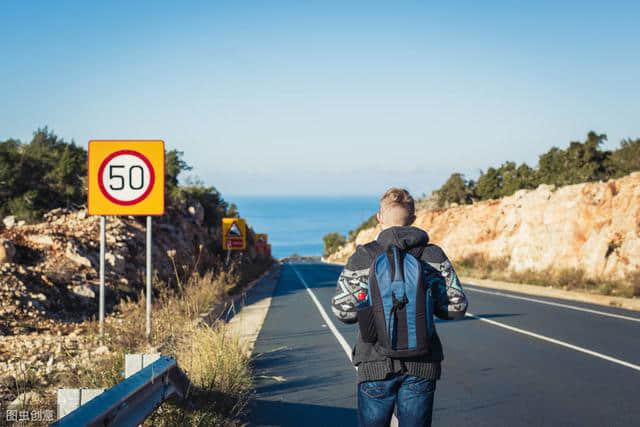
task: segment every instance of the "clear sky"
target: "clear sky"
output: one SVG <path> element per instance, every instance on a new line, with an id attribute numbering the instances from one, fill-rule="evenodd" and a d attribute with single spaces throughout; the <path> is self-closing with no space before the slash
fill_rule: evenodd
<path id="1" fill-rule="evenodd" d="M 582 140 L 590 129 L 609 135 L 608 149 L 617 146 L 622 138 L 640 136 L 640 1 L 489 1 L 447 2 L 211 1 L 95 2 L 7 0 L 0 2 L 0 140 L 12 137 L 28 141 L 36 128 L 47 125 L 61 136 L 85 145 L 89 139 L 124 138 L 163 138 L 169 147 L 183 150 L 196 175 L 226 194 L 377 194 L 390 185 L 403 185 L 420 195 L 437 187 L 455 170 L 475 178 L 480 170 L 507 160 L 536 164 L 538 154 L 553 146 L 566 146 L 570 140 Z"/>

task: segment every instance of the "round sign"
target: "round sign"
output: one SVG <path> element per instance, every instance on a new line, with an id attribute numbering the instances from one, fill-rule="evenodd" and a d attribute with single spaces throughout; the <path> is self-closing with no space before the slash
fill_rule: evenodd
<path id="1" fill-rule="evenodd" d="M 153 167 L 151 163 L 145 156 L 138 152 L 131 150 L 121 150 L 112 153 L 102 161 L 98 171 L 98 182 L 100 190 L 107 199 L 116 204 L 126 206 L 137 204 L 145 199 L 151 192 L 153 188 L 155 180 L 155 175 Z"/>

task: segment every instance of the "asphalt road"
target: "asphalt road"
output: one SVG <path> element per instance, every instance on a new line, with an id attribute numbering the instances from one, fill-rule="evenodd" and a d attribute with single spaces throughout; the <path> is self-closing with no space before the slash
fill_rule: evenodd
<path id="1" fill-rule="evenodd" d="M 494 290 L 464 285 L 470 304 L 469 310 L 474 316 L 458 321 L 438 321 L 437 326 L 444 348 L 443 376 L 437 387 L 434 414 L 434 426 L 623 426 L 640 425 L 640 313 L 600 306 Z M 356 340 L 356 327 L 342 324 L 333 317 L 329 304 L 341 266 L 327 264 L 285 264 L 254 350 L 258 392 L 250 407 L 250 425 L 315 426 L 351 426 L 356 424 L 355 371 L 345 351 Z M 317 304 L 321 305 L 330 321 L 323 317 Z"/>

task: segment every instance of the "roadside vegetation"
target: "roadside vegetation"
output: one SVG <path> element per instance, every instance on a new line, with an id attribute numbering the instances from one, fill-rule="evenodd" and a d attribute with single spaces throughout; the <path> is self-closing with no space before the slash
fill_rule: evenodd
<path id="1" fill-rule="evenodd" d="M 324 248 L 324 257 L 328 256 L 334 253 L 347 242 L 345 238 L 342 234 L 335 232 L 326 234 L 323 238 Z"/>
<path id="2" fill-rule="evenodd" d="M 0 218 L 12 215 L 29 223 L 40 221 L 44 213 L 57 208 L 78 209 L 86 204 L 87 194 L 87 150 L 58 136 L 52 131 L 45 127 L 35 131 L 30 142 L 11 139 L 0 141 Z M 165 182 L 168 205 L 198 201 L 204 207 L 205 217 L 209 224 L 217 224 L 224 215 L 238 216 L 237 206 L 226 203 L 215 187 L 204 185 L 200 180 L 187 180 L 183 185 L 178 179 L 181 174 L 192 169 L 183 159 L 183 152 L 176 150 L 168 150 L 165 157 Z"/>
<path id="3" fill-rule="evenodd" d="M 166 153 L 166 175 L 167 215 L 156 223 L 172 221 L 190 211 L 189 225 L 210 238 L 201 244 L 194 259 L 185 259 L 173 249 L 158 259 L 170 266 L 169 275 L 157 275 L 154 280 L 153 329 L 151 342 L 147 342 L 145 335 L 145 296 L 131 286 L 131 294 L 120 301 L 106 318 L 104 339 L 97 335 L 98 325 L 95 320 L 76 322 L 71 331 L 48 334 L 31 333 L 24 335 L 28 347 L 39 347 L 42 341 L 55 347 L 51 355 L 43 352 L 45 369 L 37 370 L 32 363 L 40 354 L 20 361 L 20 370 L 8 376 L 0 376 L 0 390 L 10 390 L 9 395 L 22 403 L 17 407 L 21 412 L 55 407 L 55 390 L 59 387 L 108 388 L 123 380 L 124 353 L 155 352 L 174 357 L 192 382 L 188 402 L 167 402 L 144 425 L 175 426 L 238 426 L 251 392 L 252 381 L 249 356 L 239 338 L 231 334 L 223 322 L 203 323 L 201 315 L 242 288 L 269 268 L 273 261 L 235 253 L 230 265 L 223 264 L 221 244 L 216 238 L 222 216 L 240 216 L 236 205 L 227 203 L 216 189 L 196 179 L 178 179 L 192 167 L 185 162 L 181 151 L 171 150 Z M 0 219 L 10 215 L 30 223 L 42 222 L 44 214 L 58 208 L 81 210 L 86 204 L 87 150 L 61 138 L 45 127 L 36 131 L 31 141 L 25 143 L 14 139 L 0 142 Z M 210 247 L 208 262 L 201 258 L 205 246 Z M 248 235 L 249 247 L 253 245 L 253 232 Z M 54 365 L 61 365 L 64 369 L 54 369 Z"/>
<path id="4" fill-rule="evenodd" d="M 69 357 L 65 362 L 69 369 L 57 378 L 49 378 L 46 384 L 26 366 L 24 372 L 17 374 L 11 386 L 18 394 L 30 392 L 39 397 L 21 406 L 20 410 L 32 410 L 55 407 L 55 388 L 60 387 L 83 388 L 110 388 L 124 379 L 124 353 L 158 353 L 174 357 L 191 382 L 189 394 L 185 402 L 169 401 L 162 405 L 144 424 L 151 426 L 242 426 L 240 419 L 244 415 L 252 390 L 252 375 L 249 356 L 245 346 L 236 335 L 230 334 L 224 321 L 217 321 L 210 325 L 202 321 L 201 315 L 265 271 L 271 264 L 271 260 L 247 265 L 235 264 L 228 268 L 221 268 L 202 274 L 194 273 L 176 289 L 160 282 L 153 283 L 157 292 L 154 302 L 152 338 L 150 344 L 145 337 L 145 300 L 142 294 L 137 300 L 122 301 L 105 320 L 105 338 L 97 336 L 98 322 L 87 322 L 80 333 L 86 346 L 94 349 L 91 358 Z"/>
<path id="5" fill-rule="evenodd" d="M 461 204 L 470 204 L 476 201 L 499 198 L 509 196 L 521 189 L 533 189 L 542 184 L 560 186 L 618 178 L 640 170 L 640 138 L 634 140 L 628 139 L 621 141 L 619 149 L 611 151 L 602 151 L 599 146 L 608 139 L 606 135 L 590 131 L 584 142 L 571 142 L 566 149 L 554 147 L 540 156 L 537 165 L 534 169 L 525 163 L 518 165 L 514 162 L 508 161 L 497 167 L 489 167 L 486 171 L 482 171 L 477 181 L 465 179 L 463 174 L 453 173 L 448 179 L 434 194 L 438 207 L 444 207 L 452 203 Z"/>
<path id="6" fill-rule="evenodd" d="M 326 257 L 331 255 L 340 249 L 345 243 L 354 241 L 356 237 L 362 230 L 377 226 L 378 222 L 376 214 L 374 214 L 362 223 L 355 229 L 348 232 L 348 236 L 346 238 L 341 234 L 336 232 L 328 233 L 323 237 L 324 249 L 324 256 Z"/>
<path id="7" fill-rule="evenodd" d="M 516 283 L 522 283 L 540 286 L 551 287 L 567 290 L 575 290 L 611 296 L 630 297 L 640 297 L 640 271 L 630 275 L 623 280 L 597 279 L 588 278 L 582 269 L 574 268 L 569 268 L 558 271 L 553 270 L 545 271 L 538 271 L 530 270 L 519 272 L 513 272 L 508 269 L 509 263 L 509 257 L 495 258 L 490 258 L 479 252 L 460 259 L 454 260 L 454 265 L 458 274 L 471 276 L 477 278 L 498 280 Z"/>

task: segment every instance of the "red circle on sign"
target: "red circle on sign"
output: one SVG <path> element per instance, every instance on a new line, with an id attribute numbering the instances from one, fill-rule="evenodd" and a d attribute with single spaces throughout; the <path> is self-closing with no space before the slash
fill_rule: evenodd
<path id="1" fill-rule="evenodd" d="M 108 200 L 115 204 L 126 206 L 134 205 L 144 200 L 151 192 L 153 188 L 155 180 L 155 174 L 154 169 L 150 161 L 143 155 L 137 151 L 129 150 L 121 150 L 112 153 L 104 159 L 100 165 L 98 172 L 98 184 L 101 192 Z M 150 176 L 149 185 L 143 194 L 133 200 L 125 201 L 119 200 L 113 197 L 106 189 L 102 179 L 106 166 L 111 160 L 120 155 L 130 155 L 138 158 L 145 163 L 149 171 Z"/>

